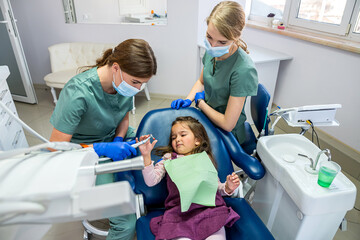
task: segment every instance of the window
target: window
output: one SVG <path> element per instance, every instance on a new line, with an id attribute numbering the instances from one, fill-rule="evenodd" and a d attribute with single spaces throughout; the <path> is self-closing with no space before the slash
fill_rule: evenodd
<path id="1" fill-rule="evenodd" d="M 329 1 L 323 0 L 303 0 L 299 2 L 299 8 L 298 12 L 297 17 L 301 19 L 310 20 L 325 23 L 336 24 L 340 24 L 346 4 L 346 0 Z"/>
<path id="2" fill-rule="evenodd" d="M 260 21 L 266 21 L 267 14 L 274 13 L 276 19 L 280 19 L 283 23 L 289 27 L 293 27 L 305 29 L 312 31 L 321 32 L 338 36 L 344 38 L 350 38 L 354 40 L 360 40 L 360 17 L 359 12 L 360 4 L 360 0 L 253 0 L 251 9 L 250 18 L 251 20 Z"/>
<path id="3" fill-rule="evenodd" d="M 356 22 L 355 28 L 354 29 L 354 33 L 356 33 L 360 34 L 360 12 L 359 12 Z"/>
<path id="4" fill-rule="evenodd" d="M 344 35 L 348 33 L 348 28 L 352 14 L 355 4 L 355 0 L 292 0 L 289 17 L 289 25 L 292 25 L 306 28 L 340 35 Z"/>

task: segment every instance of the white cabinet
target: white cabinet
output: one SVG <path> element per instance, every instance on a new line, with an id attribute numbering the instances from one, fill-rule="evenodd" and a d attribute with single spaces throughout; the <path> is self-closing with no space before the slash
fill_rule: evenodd
<path id="1" fill-rule="evenodd" d="M 0 107 L 0 151 L 8 150 L 18 148 L 23 148 L 28 147 L 28 144 L 22 126 L 15 121 L 5 110 Z M 17 116 L 18 116 L 13 99 L 12 98 L 6 79 L 10 74 L 8 66 L 0 66 L 0 101 L 7 107 Z"/>

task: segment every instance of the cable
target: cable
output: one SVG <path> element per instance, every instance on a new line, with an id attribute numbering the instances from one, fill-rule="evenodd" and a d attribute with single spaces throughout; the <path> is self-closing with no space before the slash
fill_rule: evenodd
<path id="1" fill-rule="evenodd" d="M 312 128 L 312 132 L 315 133 L 317 141 L 318 147 L 321 149 L 319 140 L 318 135 L 313 126 Z"/>
<path id="2" fill-rule="evenodd" d="M 266 108 L 266 112 L 264 122 L 263 127 L 259 135 L 259 137 L 265 136 L 265 129 L 267 122 L 268 112 L 268 108 Z"/>
<path id="3" fill-rule="evenodd" d="M 354 206 L 354 209 L 358 211 L 360 211 L 360 209 L 359 209 Z"/>
<path id="4" fill-rule="evenodd" d="M 313 124 L 311 120 L 306 120 L 306 124 L 307 123 L 311 126 L 312 130 L 312 136 L 311 141 L 314 142 L 314 133 L 315 133 L 317 141 L 317 144 L 320 149 L 321 149 L 319 140 L 317 132 L 316 132 Z"/>

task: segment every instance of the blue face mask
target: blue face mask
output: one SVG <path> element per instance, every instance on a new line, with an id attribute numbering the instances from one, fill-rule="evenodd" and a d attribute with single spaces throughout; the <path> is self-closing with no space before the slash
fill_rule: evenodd
<path id="1" fill-rule="evenodd" d="M 213 57 L 220 57 L 224 55 L 225 54 L 229 53 L 229 49 L 232 44 L 231 44 L 227 46 L 217 47 L 212 47 L 206 37 L 205 37 L 204 41 L 207 52 L 209 54 Z"/>
<path id="2" fill-rule="evenodd" d="M 131 97 L 137 94 L 140 90 L 130 85 L 123 80 L 121 69 L 120 70 L 120 75 L 122 82 L 117 87 L 115 84 L 115 76 L 113 73 L 113 80 L 112 85 L 115 90 L 121 95 L 127 97 Z M 142 85 L 144 85 L 143 83 Z"/>

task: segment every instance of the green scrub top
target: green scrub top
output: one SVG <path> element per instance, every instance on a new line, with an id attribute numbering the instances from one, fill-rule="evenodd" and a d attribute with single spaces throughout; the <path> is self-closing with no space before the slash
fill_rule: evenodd
<path id="1" fill-rule="evenodd" d="M 114 138 L 116 129 L 125 116 L 132 108 L 132 97 L 125 97 L 119 94 L 109 94 L 104 91 L 100 82 L 96 67 L 77 75 L 70 79 L 62 90 L 54 111 L 51 117 L 50 122 L 56 129 L 64 133 L 73 135 L 70 142 L 91 144 L 97 142 L 111 142 Z"/>
<path id="2" fill-rule="evenodd" d="M 203 75 L 205 94 L 205 102 L 214 109 L 224 115 L 228 102 L 229 96 L 240 97 L 257 96 L 258 78 L 256 69 L 252 60 L 246 52 L 241 47 L 237 51 L 225 60 L 217 61 L 214 66 L 215 59 L 206 52 L 202 60 L 204 65 Z M 240 144 L 244 142 L 245 138 L 245 127 L 244 123 L 246 119 L 244 108 L 243 109 L 235 127 L 232 131 Z"/>

